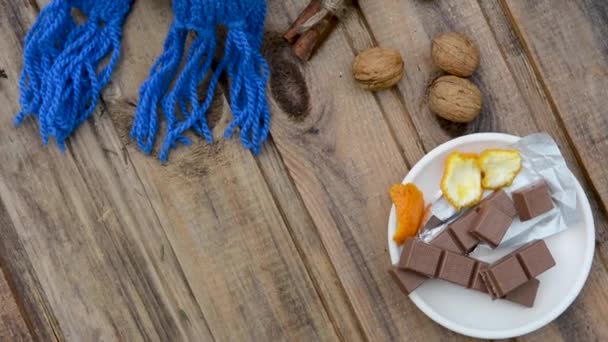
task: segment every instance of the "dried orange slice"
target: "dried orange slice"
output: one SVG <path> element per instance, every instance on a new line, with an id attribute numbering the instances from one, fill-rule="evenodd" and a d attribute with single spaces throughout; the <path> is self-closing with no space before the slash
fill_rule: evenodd
<path id="1" fill-rule="evenodd" d="M 470 207 L 480 202 L 483 194 L 483 190 L 481 184 L 482 172 L 477 161 L 477 155 L 473 154 L 468 154 L 457 152 L 453 152 L 447 158 L 443 175 L 440 186 L 444 197 L 457 209 Z"/>
<path id="2" fill-rule="evenodd" d="M 396 208 L 397 216 L 397 229 L 393 237 L 393 240 L 400 245 L 409 237 L 415 236 L 417 232 L 424 213 L 424 200 L 422 192 L 412 183 L 406 184 L 397 184 L 391 187 L 390 191 L 390 195 Z"/>
<path id="3" fill-rule="evenodd" d="M 522 169 L 522 159 L 518 150 L 489 149 L 482 152 L 478 158 L 478 164 L 481 169 L 483 174 L 482 183 L 482 187 L 486 189 L 499 189 L 503 187 L 510 186 L 515 178 Z"/>

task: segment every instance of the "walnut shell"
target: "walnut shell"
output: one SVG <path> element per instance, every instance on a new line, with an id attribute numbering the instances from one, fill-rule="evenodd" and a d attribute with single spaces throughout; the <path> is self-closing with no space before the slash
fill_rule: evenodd
<path id="1" fill-rule="evenodd" d="M 462 77 L 468 77 L 472 75 L 479 65 L 480 59 L 480 55 L 479 50 L 476 45 L 463 34 L 455 32 L 447 32 L 439 35 L 432 40 L 432 58 L 435 65 L 447 73 Z"/>
<path id="2" fill-rule="evenodd" d="M 450 75 L 440 77 L 434 81 L 430 88 L 429 99 L 430 109 L 439 116 L 450 121 L 460 123 L 466 123 L 475 119 L 481 111 L 482 107 L 482 96 L 480 91 L 476 85 L 466 79 Z"/>
<path id="3" fill-rule="evenodd" d="M 397 50 L 385 48 L 372 48 L 364 51 L 356 57 L 353 63 L 352 68 L 354 78 L 364 88 L 373 91 L 389 88 L 398 83 L 402 78 L 404 71 L 404 63 L 399 52 Z"/>

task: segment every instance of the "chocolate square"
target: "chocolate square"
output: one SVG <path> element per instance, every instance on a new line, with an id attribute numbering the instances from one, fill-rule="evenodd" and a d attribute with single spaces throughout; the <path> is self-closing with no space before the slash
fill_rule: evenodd
<path id="1" fill-rule="evenodd" d="M 524 284 L 520 286 L 506 295 L 503 299 L 528 307 L 533 307 L 540 283 L 538 279 L 533 278 Z"/>
<path id="2" fill-rule="evenodd" d="M 460 254 L 461 250 L 457 243 L 454 240 L 450 233 L 449 229 L 445 229 L 429 243 L 434 246 L 435 246 L 444 250 Z"/>
<path id="3" fill-rule="evenodd" d="M 482 279 L 481 274 L 481 272 L 488 268 L 489 264 L 484 262 L 480 261 L 476 263 L 471 276 L 471 281 L 469 285 L 469 288 L 482 292 L 487 293 L 488 291 L 485 284 Z"/>
<path id="4" fill-rule="evenodd" d="M 471 230 L 471 234 L 490 245 L 492 248 L 496 248 L 500 243 L 506 232 L 511 225 L 513 219 L 496 206 L 490 205 L 483 208 L 478 215 L 478 217 Z"/>
<path id="5" fill-rule="evenodd" d="M 528 277 L 524 270 L 521 266 L 517 258 L 513 257 L 506 259 L 500 263 L 489 268 L 489 269 L 482 272 L 482 276 L 493 298 L 498 298 L 502 297 L 506 294 L 528 281 Z"/>
<path id="6" fill-rule="evenodd" d="M 492 206 L 496 207 L 502 211 L 508 216 L 513 217 L 516 215 L 516 210 L 513 202 L 509 196 L 507 195 L 505 191 L 502 190 L 494 192 L 483 201 L 479 206 L 484 207 Z"/>
<path id="7" fill-rule="evenodd" d="M 454 239 L 460 247 L 462 253 L 466 254 L 470 252 L 479 242 L 478 238 L 475 237 L 469 233 L 470 230 L 477 217 L 478 213 L 480 209 L 478 206 L 474 208 L 470 209 L 462 216 L 455 221 L 448 225 L 448 229 L 451 230 L 451 234 Z"/>
<path id="8" fill-rule="evenodd" d="M 434 277 L 442 254 L 442 249 L 432 246 L 421 241 L 410 238 L 405 241 L 402 253 L 397 267 L 416 272 L 430 277 Z"/>
<path id="9" fill-rule="evenodd" d="M 441 263 L 440 262 L 437 278 L 451 282 L 464 287 L 468 287 L 476 261 L 465 256 L 446 251 Z"/>
<path id="10" fill-rule="evenodd" d="M 512 193 L 514 204 L 521 221 L 527 221 L 549 211 L 554 207 L 549 189 L 546 183 L 542 180 L 527 187 L 518 190 Z"/>
<path id="11" fill-rule="evenodd" d="M 414 272 L 409 271 L 405 271 L 394 268 L 390 270 L 389 269 L 389 273 L 398 285 L 400 287 L 401 291 L 408 295 L 416 289 L 421 285 L 428 279 L 427 277 Z"/>
<path id="12" fill-rule="evenodd" d="M 549 269 L 553 267 L 556 263 L 544 241 L 543 240 L 539 240 L 529 245 L 524 249 L 519 252 L 518 258 L 529 278 L 532 278 L 537 276 Z"/>

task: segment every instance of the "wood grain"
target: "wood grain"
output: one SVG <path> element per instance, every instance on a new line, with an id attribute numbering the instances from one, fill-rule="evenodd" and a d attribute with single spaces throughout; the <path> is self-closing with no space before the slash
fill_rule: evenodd
<path id="1" fill-rule="evenodd" d="M 585 168 L 597 193 L 602 200 L 605 213 L 608 208 L 608 173 L 604 162 L 608 156 L 608 116 L 605 111 L 608 101 L 604 90 L 608 85 L 608 47 L 605 40 L 608 29 L 608 4 L 604 1 L 589 0 L 576 2 L 561 1 L 536 1 L 532 3 L 524 1 L 504 1 L 505 8 L 533 62 L 533 66 L 540 77 L 549 99 L 555 107 L 578 156 Z M 554 13 L 567 13 L 556 20 Z"/>
<path id="2" fill-rule="evenodd" d="M 209 146 L 197 137 L 193 147 L 176 151 L 169 165 L 161 166 L 156 159 L 143 157 L 124 137 L 124 131 L 131 121 L 132 104 L 136 101 L 139 86 L 147 76 L 147 69 L 160 52 L 164 36 L 145 40 L 148 31 L 165 32 L 171 18 L 168 14 L 170 4 L 141 2 L 134 7 L 131 20 L 125 29 L 125 55 L 129 56 L 117 71 L 114 82 L 103 95 L 112 121 L 104 122 L 116 127 L 139 175 L 145 192 L 156 211 L 192 289 L 193 295 L 201 306 L 214 337 L 219 340 L 261 340 L 292 339 L 333 340 L 348 333 L 345 329 L 349 309 L 340 292 L 322 293 L 323 289 L 336 289 L 336 284 L 328 285 L 321 282 L 332 282 L 331 273 L 322 279 L 317 277 L 333 270 L 323 259 L 323 249 L 308 250 L 312 243 L 304 242 L 296 247 L 285 217 L 291 217 L 280 210 L 255 159 L 239 145 L 238 139 L 228 140 L 222 138 L 222 133 L 230 118 L 230 111 L 224 98 L 220 93 L 212 111 L 216 142 Z M 317 254 L 315 260 L 323 262 L 311 277 L 299 254 L 298 247 Z M 329 316 L 322 301 L 337 304 L 330 310 L 338 312 Z M 287 177 L 285 173 L 268 170 L 267 177 Z M 344 317 L 339 317 L 337 313 L 345 313 Z M 350 335 L 356 336 L 356 328 Z"/>
<path id="3" fill-rule="evenodd" d="M 119 138 L 124 132 L 124 119 L 133 112 L 130 102 L 147 73 L 144 66 L 135 78 L 129 72 L 136 71 L 129 62 L 122 64 L 114 85 L 109 88 L 108 107 L 100 106 L 100 112 L 80 128 L 69 144 L 68 152 L 62 156 L 56 149 L 41 147 L 33 120 L 15 131 L 10 125 L 11 115 L 3 115 L 1 142 L 4 167 L 0 168 L 2 199 L 13 225 L 2 226 L 5 245 L 12 248 L 3 249 L 10 273 L 18 274 L 24 286 L 20 296 L 28 300 L 28 312 L 40 316 L 41 339 L 108 340 L 180 340 L 336 339 L 336 334 L 253 158 L 236 144 L 225 143 L 192 150 L 182 156 L 170 167 L 163 167 L 155 159 L 143 157 Z M 150 65 L 158 51 L 149 45 L 141 50 L 136 43 L 129 50 L 129 42 L 151 43 L 146 27 L 168 26 L 169 3 L 138 2 L 133 14 L 144 21 L 130 21 L 126 29 L 126 55 L 133 65 Z M 1 16 L 3 50 L 0 60 L 13 78 L 20 68 L 20 41 L 35 15 L 36 8 L 8 3 L 8 16 Z M 16 112 L 17 90 L 13 82 L 0 97 L 0 101 L 8 113 Z M 164 34 L 155 28 L 151 32 L 159 32 L 155 47 L 161 45 Z M 20 31 L 6 28 L 16 22 L 24 29 Z M 115 129 L 111 117 L 123 125 Z M 107 114 L 116 109 L 117 116 Z"/>
<path id="4" fill-rule="evenodd" d="M 356 15 L 343 20 L 342 24 L 305 66 L 299 64 L 281 46 L 273 46 L 269 60 L 272 67 L 271 102 L 273 113 L 272 137 L 313 219 L 366 335 L 369 340 L 420 339 L 451 339 L 457 335 L 438 327 L 416 309 L 390 280 L 387 270 L 390 265 L 386 252 L 386 218 L 391 204 L 386 191 L 392 183 L 399 182 L 408 169 L 403 151 L 395 141 L 376 97 L 360 88 L 351 77 L 350 65 L 355 55 L 354 45 L 361 46 L 371 41 L 369 33 Z M 305 5 L 305 1 L 284 2 L 270 1 L 270 16 L 266 28 L 271 32 L 281 32 Z M 409 151 L 417 148 L 414 143 Z"/>
<path id="5" fill-rule="evenodd" d="M 509 26 L 505 26 L 505 17 L 489 2 L 464 1 L 449 3 L 444 2 L 386 1 L 381 4 L 369 1 L 361 1 L 363 13 L 379 44 L 399 48 L 404 55 L 404 59 L 417 67 L 413 74 L 409 72 L 398 87 L 408 109 L 414 116 L 413 121 L 420 133 L 424 146 L 430 148 L 455 134 L 489 130 L 523 135 L 537 131 L 546 131 L 553 135 L 562 149 L 567 160 L 587 189 L 593 189 L 584 182 L 583 175 L 561 125 L 555 123 L 555 115 L 543 92 L 525 55 Z M 480 47 L 482 58 L 481 66 L 472 79 L 479 85 L 484 95 L 484 111 L 478 121 L 468 126 L 446 126 L 444 122 L 433 117 L 424 102 L 425 75 L 432 77 L 436 72 L 429 59 L 431 38 L 441 31 L 459 31 L 468 34 Z M 600 322 L 578 318 L 586 312 L 595 311 L 594 315 L 603 316 L 605 304 L 596 306 L 596 301 L 604 302 L 607 297 L 603 294 L 604 282 L 608 275 L 598 253 L 594 270 L 585 290 L 576 303 L 554 324 L 544 329 L 545 334 L 569 336 L 581 335 L 590 330 L 601 336 L 605 330 Z M 608 227 L 604 213 L 597 210 L 595 214 L 598 236 L 605 236 Z M 391 13 L 403 13 L 404 18 L 396 19 Z M 479 4 L 485 7 L 485 13 L 480 9 Z M 595 209 L 598 204 L 592 199 Z"/>
<path id="6" fill-rule="evenodd" d="M 14 296 L 5 277 L 3 272 L 0 269 L 0 341 L 32 341 L 32 337 L 17 304 Z"/>
<path id="7" fill-rule="evenodd" d="M 220 138 L 231 116 L 223 89 L 219 90 L 209 116 L 217 141 L 209 146 L 196 137 L 194 146 L 176 150 L 167 166 L 138 152 L 128 136 L 139 87 L 162 46 L 171 17 L 169 1 L 137 1 L 125 27 L 123 58 L 95 116 L 79 129 L 64 154 L 41 145 L 33 119 L 15 130 L 10 121 L 16 110 L 22 39 L 45 0 L 34 2 L 4 1 L 0 5 L 0 68 L 9 79 L 0 78 L 0 228 L 0 265 L 7 274 L 10 292 L 0 273 L 0 340 L 322 340 L 463 340 L 467 338 L 443 329 L 419 312 L 387 275 L 386 224 L 390 202 L 387 192 L 426 151 L 456 136 L 473 132 L 496 131 L 522 135 L 541 130 L 553 134 L 570 166 L 592 198 L 599 247 L 588 282 L 578 299 L 556 322 L 520 340 L 606 340 L 608 336 L 603 320 L 608 314 L 608 261 L 606 206 L 608 195 L 605 166 L 607 118 L 604 114 L 607 60 L 607 6 L 600 1 L 474 1 L 360 0 L 308 64 L 301 64 L 280 36 L 309 0 L 270 1 L 264 52 L 272 68 L 269 94 L 273 117 L 271 137 L 259 159 L 252 156 L 236 141 Z M 482 65 L 472 79 L 484 92 L 484 113 L 471 125 L 455 125 L 439 119 L 427 109 L 426 88 L 441 73 L 430 64 L 430 39 L 442 30 L 462 31 L 475 39 L 482 53 Z M 351 78 L 350 62 L 358 52 L 375 45 L 397 48 L 406 59 L 406 76 L 395 89 L 371 94 L 361 89 Z"/>

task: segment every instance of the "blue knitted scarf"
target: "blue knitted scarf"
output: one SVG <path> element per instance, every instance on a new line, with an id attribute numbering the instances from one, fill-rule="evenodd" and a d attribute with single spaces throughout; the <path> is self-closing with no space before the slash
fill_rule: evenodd
<path id="1" fill-rule="evenodd" d="M 221 76 L 227 74 L 229 82 L 229 99 L 234 118 L 224 133 L 230 138 L 238 127 L 242 144 L 256 154 L 260 152 L 262 143 L 268 138 L 270 117 L 265 91 L 269 74 L 268 67 L 260 52 L 266 11 L 265 0 L 173 0 L 174 19 L 164 45 L 164 50 L 153 65 L 148 79 L 142 85 L 131 134 L 140 149 L 147 154 L 152 153 L 162 118 L 166 127 L 159 153 L 160 161 L 166 161 L 170 150 L 178 145 L 192 142 L 183 134 L 190 129 L 210 143 L 214 140 L 206 118 Z M 17 125 L 27 116 L 32 115 L 38 119 L 43 143 L 48 144 L 49 138 L 54 138 L 61 149 L 65 149 L 65 141 L 95 110 L 101 91 L 108 82 L 118 60 L 123 25 L 133 0 L 96 1 L 92 0 L 54 0 L 44 8 L 25 39 L 24 66 L 20 81 L 21 95 L 20 102 L 22 109 L 15 119 Z M 228 28 L 222 58 L 216 63 L 212 63 L 217 51 L 217 29 L 220 25 Z M 86 21 L 79 25 L 70 13 L 75 7 L 86 15 Z M 210 80 L 205 98 L 199 99 L 197 89 L 208 76 Z M 189 32 L 193 32 L 195 37 L 187 49 L 186 40 Z"/>

